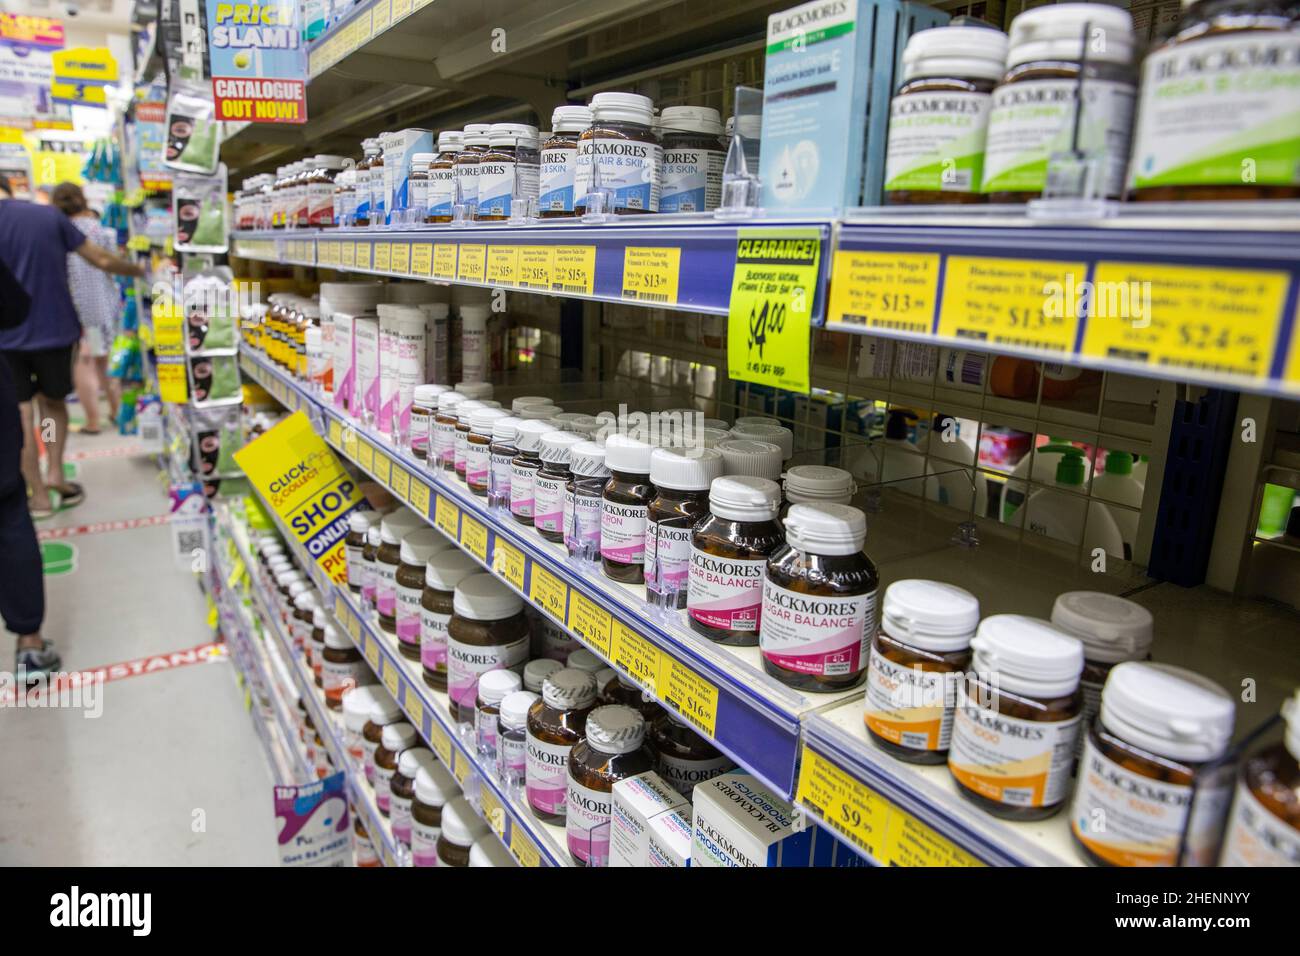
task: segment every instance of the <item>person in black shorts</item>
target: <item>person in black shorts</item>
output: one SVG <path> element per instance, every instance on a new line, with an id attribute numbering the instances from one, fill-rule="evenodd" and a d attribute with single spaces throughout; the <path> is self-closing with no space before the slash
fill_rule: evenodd
<path id="1" fill-rule="evenodd" d="M 61 509 L 72 506 L 84 499 L 84 489 L 63 477 L 63 458 L 68 436 L 68 414 L 65 398 L 73 389 L 73 362 L 82 331 L 69 288 L 66 256 L 73 251 L 104 272 L 143 278 L 144 269 L 92 243 L 56 208 L 14 199 L 8 180 L 0 174 L 0 258 L 31 300 L 28 317 L 14 328 L 0 329 L 0 353 L 8 365 L 18 401 L 23 434 L 22 471 L 27 485 L 32 516 L 39 519 L 55 513 L 51 491 L 57 495 Z M 46 475 L 42 477 L 36 440 L 44 441 L 47 458 Z M 33 416 L 34 404 L 39 411 L 39 425 Z"/>

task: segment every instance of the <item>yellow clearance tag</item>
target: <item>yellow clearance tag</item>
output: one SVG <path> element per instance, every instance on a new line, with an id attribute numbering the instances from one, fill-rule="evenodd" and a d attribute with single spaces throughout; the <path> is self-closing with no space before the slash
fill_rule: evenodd
<path id="1" fill-rule="evenodd" d="M 612 658 L 615 666 L 625 671 L 629 677 L 644 689 L 654 693 L 657 687 L 661 663 L 661 652 L 655 645 L 620 622 L 615 621 L 612 642 Z"/>
<path id="2" fill-rule="evenodd" d="M 487 256 L 486 273 L 487 283 L 494 285 L 512 287 L 518 285 L 518 272 L 519 248 L 515 246 L 502 246 L 494 245 L 489 247 Z"/>
<path id="3" fill-rule="evenodd" d="M 1290 277 L 1286 272 L 1143 264 L 1098 262 L 1095 269 L 1082 353 L 1093 358 L 1130 360 L 1147 366 L 1183 368 L 1204 373 L 1266 378 L 1279 344 Z"/>
<path id="4" fill-rule="evenodd" d="M 346 620 L 346 629 L 355 643 L 363 640 L 361 623 L 358 617 L 350 614 Z M 371 640 L 367 645 L 366 653 L 373 669 L 377 670 L 379 666 L 379 654 L 377 645 Z"/>
<path id="5" fill-rule="evenodd" d="M 456 272 L 456 278 L 462 281 L 481 283 L 485 281 L 487 246 L 483 244 L 461 244 L 459 248 Z"/>
<path id="6" fill-rule="evenodd" d="M 680 247 L 630 247 L 625 248 L 622 283 L 622 298 L 627 300 L 672 305 L 677 304 L 681 253 Z"/>
<path id="7" fill-rule="evenodd" d="M 433 258 L 433 245 L 429 243 L 416 243 L 411 246 L 411 266 L 410 271 L 413 276 L 428 277 L 432 276 Z"/>
<path id="8" fill-rule="evenodd" d="M 209 629 L 215 629 L 219 621 L 219 612 L 217 607 L 210 594 L 207 599 L 208 605 L 207 625 Z"/>
<path id="9" fill-rule="evenodd" d="M 374 243 L 373 250 L 373 270 L 386 272 L 390 270 L 391 256 L 391 244 L 387 242 Z"/>
<path id="10" fill-rule="evenodd" d="M 363 504 L 364 499 L 357 485 L 319 435 L 315 433 L 307 416 L 299 410 L 235 453 L 236 460 L 253 486 L 330 579 L 337 584 L 345 584 L 347 575 L 344 542 L 348 529 L 348 513 Z"/>
<path id="11" fill-rule="evenodd" d="M 359 242 L 355 244 L 356 258 L 356 268 L 366 270 L 371 269 L 372 253 L 372 245 L 367 242 L 365 243 Z"/>
<path id="12" fill-rule="evenodd" d="M 565 619 L 568 590 L 567 585 L 561 580 L 539 564 L 534 561 L 529 591 L 530 600 L 548 614 L 562 623 Z"/>
<path id="13" fill-rule="evenodd" d="M 406 275 L 410 273 L 410 260 L 411 246 L 406 243 L 393 243 L 390 258 L 390 270 L 397 275 Z"/>
<path id="14" fill-rule="evenodd" d="M 494 549 L 492 565 L 493 571 L 499 575 L 518 590 L 522 592 L 524 585 L 526 562 L 525 556 L 520 550 L 498 535 Z"/>
<path id="15" fill-rule="evenodd" d="M 359 244 L 347 242 L 343 242 L 340 247 L 341 259 L 341 265 L 347 268 L 351 268 L 355 266 L 356 262 L 356 251 Z"/>
<path id="16" fill-rule="evenodd" d="M 552 248 L 548 246 L 523 246 L 519 250 L 518 285 L 522 288 L 549 291 L 552 283 Z"/>
<path id="17" fill-rule="evenodd" d="M 410 482 L 410 504 L 417 513 L 425 517 L 431 517 L 430 506 L 431 493 L 429 487 L 422 481 L 413 477 Z"/>
<path id="18" fill-rule="evenodd" d="M 393 463 L 391 470 L 390 486 L 395 495 L 404 501 L 410 501 L 410 474 L 403 468 Z"/>
<path id="19" fill-rule="evenodd" d="M 540 853 L 523 830 L 521 826 L 516 823 L 512 823 L 510 837 L 510 850 L 523 868 L 536 868 L 541 866 Z"/>
<path id="20" fill-rule="evenodd" d="M 610 649 L 612 625 L 612 616 L 597 604 L 575 590 L 570 595 L 567 627 L 607 659 L 611 656 Z"/>
<path id="21" fill-rule="evenodd" d="M 1034 349 L 1070 354 L 1074 349 L 1079 326 L 1080 295 L 1088 271 L 1085 263 L 1011 259 L 987 257 L 948 256 L 938 328 L 938 335 L 972 340 L 980 345 Z"/>
<path id="22" fill-rule="evenodd" d="M 874 251 L 838 250 L 834 257 L 828 309 L 828 325 L 840 325 L 858 329 L 908 332 L 928 335 L 932 331 L 938 294 L 940 255 L 933 253 L 905 253 Z"/>
<path id="23" fill-rule="evenodd" d="M 453 244 L 444 244 L 440 243 L 434 245 L 432 262 L 433 274 L 435 278 L 451 280 L 456 278 L 457 264 L 457 246 Z"/>
<path id="24" fill-rule="evenodd" d="M 718 700 L 718 687 L 683 664 L 665 656 L 661 664 L 657 687 L 657 696 L 675 706 L 680 716 L 694 725 L 710 737 L 714 736 L 716 731 Z"/>
<path id="25" fill-rule="evenodd" d="M 813 809 L 826 823 L 883 865 L 888 819 L 888 803 L 836 766 L 805 745 L 802 750 L 796 800 Z"/>
<path id="26" fill-rule="evenodd" d="M 592 296 L 594 286 L 596 251 L 594 246 L 557 246 L 553 248 L 551 272 L 551 291 L 556 292 Z"/>
<path id="27" fill-rule="evenodd" d="M 459 539 L 459 522 L 460 512 L 458 506 L 448 498 L 438 495 L 435 507 L 435 525 L 455 542 Z"/>
<path id="28" fill-rule="evenodd" d="M 460 539 L 461 546 L 481 561 L 486 562 L 489 537 L 488 531 L 485 525 L 464 513 L 461 520 Z"/>
<path id="29" fill-rule="evenodd" d="M 424 709 L 423 704 L 412 684 L 406 682 L 403 686 L 403 693 L 402 702 L 411 719 L 412 723 L 421 734 L 423 734 L 424 718 Z"/>
<path id="30" fill-rule="evenodd" d="M 728 369 L 730 378 L 805 393 L 809 392 L 811 319 L 819 272 L 821 248 L 820 230 L 749 228 L 740 230 L 732 285 L 728 333 Z"/>

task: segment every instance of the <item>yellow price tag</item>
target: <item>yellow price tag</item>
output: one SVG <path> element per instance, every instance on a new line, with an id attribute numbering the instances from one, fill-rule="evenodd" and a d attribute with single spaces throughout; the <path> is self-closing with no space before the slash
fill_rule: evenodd
<path id="1" fill-rule="evenodd" d="M 159 394 L 162 401 L 173 404 L 185 404 L 188 400 L 188 383 L 185 366 L 175 362 L 160 362 L 156 365 L 156 373 L 159 386 Z"/>
<path id="2" fill-rule="evenodd" d="M 430 488 L 423 482 L 413 477 L 410 481 L 410 504 L 416 512 L 426 517 L 430 516 Z"/>
<path id="3" fill-rule="evenodd" d="M 390 486 L 394 494 L 404 501 L 409 501 L 410 493 L 410 474 L 403 468 L 393 463 L 391 470 L 391 475 Z"/>
<path id="4" fill-rule="evenodd" d="M 524 246 L 519 249 L 518 283 L 521 288 L 549 291 L 552 283 L 552 248 L 548 246 Z"/>
<path id="5" fill-rule="evenodd" d="M 341 259 L 341 264 L 346 268 L 351 268 L 355 266 L 356 262 L 356 250 L 360 244 L 345 242 L 340 245 Z"/>
<path id="6" fill-rule="evenodd" d="M 363 642 L 363 653 L 372 670 L 378 672 L 380 668 L 380 655 L 378 645 L 368 633 Z M 349 630 L 353 631 L 358 623 L 356 615 L 349 614 L 347 620 Z"/>
<path id="7" fill-rule="evenodd" d="M 503 578 L 521 592 L 524 587 L 526 560 L 524 554 L 498 534 L 493 552 L 492 568 L 494 572 Z"/>
<path id="8" fill-rule="evenodd" d="M 592 295 L 594 287 L 596 250 L 594 246 L 555 246 L 552 252 L 551 275 L 551 291 L 583 295 Z"/>
<path id="9" fill-rule="evenodd" d="M 423 703 L 419 697 L 413 683 L 404 683 L 402 688 L 403 692 L 402 701 L 412 723 L 421 734 L 423 734 L 424 718 L 424 710 Z"/>
<path id="10" fill-rule="evenodd" d="M 360 443 L 357 437 L 355 430 L 350 427 L 344 427 L 342 434 L 342 444 L 341 448 L 345 456 L 356 460 L 358 453 L 358 447 Z"/>
<path id="11" fill-rule="evenodd" d="M 461 518 L 460 539 L 460 545 L 481 561 L 486 562 L 489 537 L 488 530 L 485 525 L 464 513 Z"/>
<path id="12" fill-rule="evenodd" d="M 453 775 L 463 789 L 467 780 L 472 772 L 476 769 L 470 760 L 460 751 L 456 751 L 453 756 L 451 768 Z"/>
<path id="13" fill-rule="evenodd" d="M 568 589 L 565 583 L 538 563 L 534 562 L 532 566 L 532 574 L 529 592 L 529 599 L 544 611 L 559 621 L 564 622 L 567 603 Z"/>
<path id="14" fill-rule="evenodd" d="M 400 699 L 399 690 L 399 677 L 395 665 L 391 659 L 384 661 L 383 668 L 383 681 L 386 687 L 395 700 Z"/>
<path id="15" fill-rule="evenodd" d="M 433 245 L 429 243 L 416 243 L 411 246 L 411 274 L 415 276 L 428 277 L 432 276 L 433 256 Z"/>
<path id="16" fill-rule="evenodd" d="M 612 641 L 613 652 L 612 659 L 616 667 L 625 671 L 632 680 L 649 692 L 654 693 L 657 687 L 662 656 L 661 652 L 655 645 L 620 622 L 615 620 Z"/>
<path id="17" fill-rule="evenodd" d="M 504 808 L 497 798 L 495 793 L 489 788 L 485 786 L 480 788 L 480 799 L 482 816 L 494 832 L 500 837 L 505 838 L 507 818 Z"/>
<path id="18" fill-rule="evenodd" d="M 376 447 L 374 455 L 374 463 L 373 472 L 377 481 L 386 485 L 391 485 L 390 471 L 392 462 L 388 455 Z"/>
<path id="19" fill-rule="evenodd" d="M 634 301 L 673 305 L 677 304 L 681 253 L 680 247 L 629 247 L 625 249 L 623 265 L 622 298 Z"/>
<path id="20" fill-rule="evenodd" d="M 410 14 L 412 6 L 412 0 L 392 0 L 392 21 L 395 23 L 406 16 Z"/>
<path id="21" fill-rule="evenodd" d="M 362 629 L 360 619 L 354 615 L 349 615 L 346 621 L 346 628 L 354 642 L 362 641 Z M 368 656 L 372 658 L 371 663 L 373 667 L 378 667 L 378 650 L 371 642 L 368 652 Z"/>
<path id="22" fill-rule="evenodd" d="M 454 541 L 458 540 L 459 522 L 460 513 L 457 505 L 449 499 L 443 496 L 438 496 L 436 503 L 435 525 Z"/>
<path id="23" fill-rule="evenodd" d="M 1130 263 L 1098 262 L 1095 268 L 1082 354 L 1095 358 L 1128 360 L 1148 366 L 1181 368 L 1211 374 L 1266 378 L 1279 344 L 1290 277 L 1286 272 Z"/>
<path id="24" fill-rule="evenodd" d="M 346 620 L 346 616 L 350 613 L 346 602 L 342 595 L 336 593 L 334 609 L 335 616 L 341 621 Z"/>
<path id="25" fill-rule="evenodd" d="M 485 282 L 487 246 L 483 244 L 461 244 L 459 250 L 456 277 L 462 281 L 481 283 Z"/>
<path id="26" fill-rule="evenodd" d="M 891 804 L 885 837 L 884 865 L 898 867 L 983 867 L 983 863 L 947 839 L 927 825 Z"/>
<path id="27" fill-rule="evenodd" d="M 219 620 L 219 612 L 217 606 L 209 594 L 208 599 L 208 606 L 207 625 L 210 630 L 216 628 Z"/>
<path id="28" fill-rule="evenodd" d="M 866 852 L 879 863 L 886 864 L 884 851 L 889 811 L 888 803 L 844 771 L 805 745 L 802 750 L 796 800 L 814 810 L 827 824 Z"/>
<path id="29" fill-rule="evenodd" d="M 437 720 L 433 720 L 430 727 L 429 742 L 443 765 L 450 769 L 452 761 L 452 745 L 449 737 L 444 728 Z"/>
<path id="30" fill-rule="evenodd" d="M 410 260 L 411 246 L 406 243 L 393 243 L 391 248 L 390 269 L 396 275 L 406 275 L 410 273 Z"/>
<path id="31" fill-rule="evenodd" d="M 450 280 L 456 278 L 457 266 L 457 245 L 438 243 L 433 246 L 433 277 Z"/>
<path id="32" fill-rule="evenodd" d="M 372 31 L 375 36 L 387 29 L 391 20 L 391 0 L 379 0 L 372 8 Z"/>
<path id="33" fill-rule="evenodd" d="M 486 273 L 488 283 L 499 286 L 513 287 L 518 284 L 518 272 L 519 248 L 515 246 L 501 246 L 493 245 L 488 247 Z"/>
<path id="34" fill-rule="evenodd" d="M 613 618 L 610 613 L 574 589 L 570 594 L 567 627 L 604 657 L 608 659 L 611 655 L 610 649 Z"/>
<path id="35" fill-rule="evenodd" d="M 1292 326 L 1290 356 L 1284 371 L 1284 380 L 1293 385 L 1300 385 L 1300 307 L 1299 305 Z"/>
<path id="36" fill-rule="evenodd" d="M 988 346 L 1014 347 L 1073 353 L 1079 325 L 1079 299 L 1087 273 L 1086 263 L 1010 259 L 986 257 L 948 256 L 938 327 L 938 335 L 972 340 Z M 1060 289 L 1061 295 L 1053 296 L 1052 289 Z"/>
<path id="37" fill-rule="evenodd" d="M 741 228 L 739 233 L 730 300 L 728 340 L 728 369 L 730 378 L 805 393 L 809 391 L 811 317 L 819 273 L 822 234 L 816 228 Z"/>
<path id="38" fill-rule="evenodd" d="M 342 440 L 342 426 L 338 420 L 331 419 L 328 426 L 328 439 L 330 443 L 336 447 L 340 447 Z"/>
<path id="39" fill-rule="evenodd" d="M 355 247 L 356 249 L 356 268 L 366 270 L 371 270 L 372 244 L 368 243 L 357 242 Z"/>
<path id="40" fill-rule="evenodd" d="M 714 684 L 685 665 L 671 658 L 663 657 L 657 687 L 657 696 L 675 706 L 679 715 L 711 737 L 715 736 L 718 705 L 718 689 Z"/>
<path id="41" fill-rule="evenodd" d="M 360 441 L 357 446 L 355 459 L 360 466 L 367 472 L 373 472 L 374 468 L 374 448 L 368 442 Z"/>
<path id="42" fill-rule="evenodd" d="M 233 589 L 246 569 L 242 558 L 236 556 L 234 565 L 230 574 L 227 579 L 226 584 L 227 588 Z"/>
<path id="43" fill-rule="evenodd" d="M 373 267 L 375 271 L 387 272 L 390 268 L 391 258 L 391 243 L 385 242 L 381 242 L 373 244 Z"/>
<path id="44" fill-rule="evenodd" d="M 834 257 L 828 309 L 828 324 L 837 324 L 859 329 L 909 332 L 928 335 L 932 332 L 938 293 L 940 257 L 937 253 L 906 253 L 875 251 L 838 250 Z"/>
<path id="45" fill-rule="evenodd" d="M 523 868 L 536 868 L 541 866 L 541 858 L 539 852 L 520 825 L 516 822 L 512 822 L 510 836 L 510 850 Z"/>

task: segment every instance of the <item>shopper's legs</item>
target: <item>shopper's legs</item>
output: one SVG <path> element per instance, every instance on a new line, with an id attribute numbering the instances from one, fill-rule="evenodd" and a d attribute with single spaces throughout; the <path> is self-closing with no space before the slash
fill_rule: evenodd
<path id="1" fill-rule="evenodd" d="M 46 448 L 46 486 L 60 492 L 61 507 L 79 504 L 84 497 L 84 491 L 77 484 L 64 479 L 63 464 L 69 435 L 67 403 L 64 399 L 73 389 L 73 370 L 77 357 L 75 345 L 64 348 L 47 350 L 34 354 L 36 377 L 37 403 L 41 418 L 40 434 Z"/>
<path id="2" fill-rule="evenodd" d="M 38 439 L 35 432 L 39 426 L 34 422 L 33 413 L 35 402 L 30 400 L 19 403 L 21 454 L 21 474 L 30 493 L 30 508 L 37 513 L 48 511 L 51 506 L 49 491 L 44 481 L 40 467 Z"/>
<path id="3" fill-rule="evenodd" d="M 94 357 L 97 378 L 106 397 L 109 409 L 109 426 L 114 427 L 117 421 L 120 402 L 120 384 L 118 380 L 108 374 L 108 355 Z"/>
<path id="4" fill-rule="evenodd" d="M 40 393 L 37 397 L 37 404 L 41 418 L 40 427 L 41 437 L 45 444 L 46 456 L 46 486 L 56 489 L 62 489 L 65 485 L 63 470 L 64 451 L 68 440 L 68 412 L 67 403 L 61 398 L 56 399 Z"/>
<path id="5" fill-rule="evenodd" d="M 100 427 L 99 414 L 99 390 L 101 383 L 101 373 L 97 366 L 97 359 L 84 351 L 77 360 L 74 372 L 75 391 L 84 410 L 85 420 L 83 430 L 92 433 L 99 431 Z"/>

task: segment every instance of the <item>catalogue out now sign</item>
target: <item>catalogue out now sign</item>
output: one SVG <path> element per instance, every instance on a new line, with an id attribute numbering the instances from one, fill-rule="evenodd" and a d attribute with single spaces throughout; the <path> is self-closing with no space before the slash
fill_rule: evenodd
<path id="1" fill-rule="evenodd" d="M 314 432 L 307 416 L 299 410 L 236 453 L 235 458 L 249 480 L 328 576 L 336 583 L 345 583 L 347 578 L 344 542 L 348 529 L 348 514 L 363 503 L 363 497 L 356 484 L 321 438 Z"/>
<path id="2" fill-rule="evenodd" d="M 299 6 L 296 0 L 265 0 L 261 2 L 226 2 L 222 0 L 210 0 L 206 3 L 213 89 L 218 120 L 260 123 L 305 123 L 307 119 L 305 88 L 307 69 L 306 53 L 301 37 Z"/>

